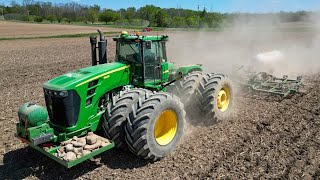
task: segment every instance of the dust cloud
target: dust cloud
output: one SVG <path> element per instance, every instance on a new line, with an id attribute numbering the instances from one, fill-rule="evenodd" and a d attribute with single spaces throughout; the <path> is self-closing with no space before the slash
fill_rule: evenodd
<path id="1" fill-rule="evenodd" d="M 275 50 L 279 51 L 283 54 L 283 58 L 274 69 L 274 75 L 281 76 L 285 74 L 295 76 L 315 73 L 320 72 L 320 15 L 314 13 L 307 22 L 282 23 L 273 15 L 272 19 L 265 19 L 257 21 L 250 21 L 239 18 L 230 26 L 218 32 L 207 32 L 203 31 L 189 32 L 174 32 L 170 33 L 170 41 L 167 46 L 169 61 L 175 62 L 180 65 L 187 64 L 203 64 L 205 71 L 218 73 L 231 74 L 235 72 L 239 67 L 251 65 L 256 55 L 260 53 L 273 51 Z"/>

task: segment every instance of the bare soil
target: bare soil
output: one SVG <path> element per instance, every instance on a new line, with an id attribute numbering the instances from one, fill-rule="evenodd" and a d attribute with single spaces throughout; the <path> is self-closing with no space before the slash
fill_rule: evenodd
<path id="1" fill-rule="evenodd" d="M 153 163 L 137 158 L 129 152 L 124 152 L 116 149 L 106 152 L 70 169 L 65 168 L 34 150 L 27 147 L 14 137 L 18 109 L 21 104 L 28 101 L 34 101 L 44 105 L 44 100 L 42 90 L 42 83 L 54 77 L 72 70 L 90 65 L 89 43 L 87 38 L 74 38 L 70 39 L 47 39 L 0 41 L 0 130 L 2 134 L 0 138 L 0 179 L 71 179 L 75 178 L 82 179 L 209 179 L 213 178 L 220 179 L 320 179 L 320 173 L 320 83 L 320 73 L 310 74 L 305 77 L 305 94 L 298 94 L 289 99 L 280 101 L 276 98 L 257 97 L 238 94 L 236 101 L 235 115 L 228 120 L 210 127 L 189 127 L 183 141 L 174 153 L 159 161 Z M 114 57 L 114 45 L 109 40 L 109 57 Z M 293 41 L 300 41 L 292 35 Z M 235 43 L 231 38 L 229 43 Z M 170 34 L 175 37 L 175 32 Z M 174 54 L 174 49 L 169 51 Z"/>
<path id="2" fill-rule="evenodd" d="M 95 33 L 97 28 L 98 28 L 105 32 L 118 32 L 122 30 L 120 29 L 108 27 L 93 27 L 89 26 L 71 25 L 44 24 L 24 23 L 19 22 L 19 23 L 15 22 L 5 21 L 0 21 L 0 38 L 10 38 L 31 37 L 35 37 L 52 36 L 59 35 L 72 34 L 91 33 Z"/>

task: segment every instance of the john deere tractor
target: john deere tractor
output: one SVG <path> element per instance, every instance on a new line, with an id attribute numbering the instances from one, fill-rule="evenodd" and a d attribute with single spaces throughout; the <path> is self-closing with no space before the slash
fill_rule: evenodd
<path id="1" fill-rule="evenodd" d="M 57 77 L 44 83 L 43 87 L 46 104 L 46 108 L 30 102 L 22 105 L 18 111 L 19 121 L 17 125 L 17 136 L 20 140 L 67 167 L 71 167 L 96 155 L 114 147 L 128 149 L 136 155 L 144 159 L 157 160 L 166 156 L 175 149 L 182 137 L 186 120 L 186 115 L 195 121 L 202 121 L 206 123 L 212 123 L 226 118 L 230 113 L 233 103 L 233 91 L 231 82 L 226 75 L 202 72 L 202 66 L 198 64 L 182 66 L 177 66 L 173 63 L 168 62 L 166 51 L 166 44 L 169 36 L 142 36 L 138 33 L 130 36 L 127 32 L 123 32 L 117 37 L 112 38 L 116 44 L 115 60 L 107 60 L 107 42 L 103 33 L 98 30 L 101 35 L 97 37 L 90 37 L 92 57 L 92 66 L 77 70 Z M 103 137 L 95 134 L 99 130 L 105 133 Z M 92 139 L 93 134 L 96 139 Z"/>

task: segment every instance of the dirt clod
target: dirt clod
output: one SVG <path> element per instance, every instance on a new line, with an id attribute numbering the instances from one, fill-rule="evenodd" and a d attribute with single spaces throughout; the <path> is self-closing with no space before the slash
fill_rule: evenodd
<path id="1" fill-rule="evenodd" d="M 90 145 L 90 144 L 85 145 L 84 148 L 86 150 L 90 150 L 91 151 L 100 147 L 101 145 L 101 140 L 97 140 L 99 141 L 96 141 L 96 143 Z"/>
<path id="2" fill-rule="evenodd" d="M 76 147 L 82 147 L 87 143 L 84 142 L 72 141 L 73 146 Z"/>
<path id="3" fill-rule="evenodd" d="M 72 144 L 67 144 L 65 147 L 66 152 L 70 152 L 74 150 L 74 148 Z"/>
<path id="4" fill-rule="evenodd" d="M 87 136 L 90 136 L 95 134 L 92 132 L 88 132 Z"/>
<path id="5" fill-rule="evenodd" d="M 65 147 L 61 147 L 57 150 L 61 153 L 64 153 L 65 151 Z"/>
<path id="6" fill-rule="evenodd" d="M 90 135 L 89 137 L 88 135 L 86 139 L 87 143 L 87 144 L 92 145 L 96 143 L 97 141 L 97 137 L 94 135 Z"/>
<path id="7" fill-rule="evenodd" d="M 76 154 L 73 152 L 67 152 L 65 156 L 62 158 L 66 161 L 72 161 L 76 160 Z"/>

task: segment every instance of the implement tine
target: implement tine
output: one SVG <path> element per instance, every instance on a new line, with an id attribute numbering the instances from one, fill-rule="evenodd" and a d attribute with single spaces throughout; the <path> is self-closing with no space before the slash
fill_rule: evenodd
<path id="1" fill-rule="evenodd" d="M 288 97 L 288 96 L 298 92 L 299 88 L 302 84 L 302 76 L 298 76 L 296 80 L 294 79 L 289 79 L 289 75 L 285 75 L 281 78 L 278 78 L 270 74 L 268 74 L 264 72 L 261 72 L 251 76 L 250 80 L 246 83 L 246 86 L 249 87 L 256 92 L 259 93 L 259 92 L 264 93 L 271 95 L 278 95 L 284 97 Z"/>

